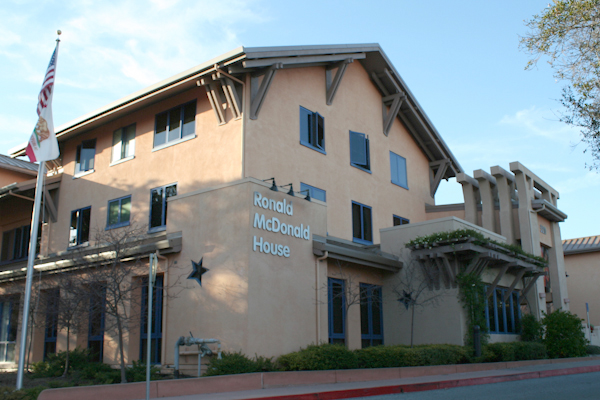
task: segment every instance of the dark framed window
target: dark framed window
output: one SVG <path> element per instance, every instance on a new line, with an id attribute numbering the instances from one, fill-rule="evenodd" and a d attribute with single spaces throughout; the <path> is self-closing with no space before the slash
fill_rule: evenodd
<path id="1" fill-rule="evenodd" d="M 162 230 L 166 227 L 167 213 L 167 198 L 177 195 L 177 184 L 170 184 L 172 185 L 167 185 L 157 188 L 151 190 L 150 207 L 150 219 L 149 226 L 151 231 Z"/>
<path id="2" fill-rule="evenodd" d="M 391 182 L 408 190 L 406 158 L 402 157 L 395 153 L 390 151 L 390 160 L 391 178 Z"/>
<path id="3" fill-rule="evenodd" d="M 81 145 L 77 145 L 76 156 L 75 175 L 94 170 L 95 151 L 96 139 L 92 139 L 90 140 L 84 140 Z"/>
<path id="4" fill-rule="evenodd" d="M 504 299 L 508 290 L 504 288 L 496 288 L 492 294 L 487 300 L 486 313 L 487 324 L 490 333 L 505 333 L 516 334 L 520 332 L 520 322 L 521 318 L 520 307 L 520 300 L 518 292 L 513 291 L 506 301 Z"/>
<path id="5" fill-rule="evenodd" d="M 306 109 L 304 107 L 300 107 L 300 143 L 304 145 L 320 152 L 325 153 L 324 122 L 324 118 L 319 114 Z"/>
<path id="6" fill-rule="evenodd" d="M 69 237 L 69 246 L 74 246 L 79 245 L 85 243 L 89 241 L 90 225 L 91 207 L 88 207 L 72 211 L 71 215 L 71 219 Z"/>
<path id="7" fill-rule="evenodd" d="M 14 261 L 24 259 L 28 257 L 31 227 L 27 225 L 4 232 L 2 236 L 2 245 L 0 257 L 0 262 Z"/>
<path id="8" fill-rule="evenodd" d="M 381 286 L 360 283 L 360 300 L 361 322 L 361 334 L 362 348 L 379 345 L 383 345 L 383 325 L 382 302 L 382 291 Z"/>
<path id="9" fill-rule="evenodd" d="M 326 202 L 326 191 L 306 184 L 301 182 L 300 187 L 300 191 L 302 192 L 307 190 L 310 195 L 311 198 Z"/>
<path id="10" fill-rule="evenodd" d="M 60 291 L 58 287 L 50 290 L 45 293 L 46 299 L 46 316 L 44 348 L 44 361 L 49 354 L 56 354 L 56 345 L 58 329 L 58 323 L 60 296 Z"/>
<path id="11" fill-rule="evenodd" d="M 162 312 L 163 290 L 163 276 L 157 276 L 153 292 L 152 307 L 151 334 L 151 348 L 150 361 L 154 364 L 161 364 L 162 330 Z M 147 357 L 148 325 L 147 311 L 148 297 L 148 278 L 142 280 L 142 302 L 141 317 L 142 315 L 140 338 L 141 338 L 140 345 L 140 360 L 146 361 Z"/>
<path id="12" fill-rule="evenodd" d="M 370 172 L 369 140 L 367 136 L 362 133 L 350 131 L 350 164 L 353 166 L 368 172 Z"/>
<path id="13" fill-rule="evenodd" d="M 157 114 L 155 120 L 154 148 L 156 148 L 195 135 L 196 100 L 184 104 L 161 113 Z"/>
<path id="14" fill-rule="evenodd" d="M 373 244 L 372 227 L 372 211 L 371 207 L 352 201 L 352 215 L 353 237 L 354 242 L 365 244 Z"/>
<path id="15" fill-rule="evenodd" d="M 103 348 L 105 325 L 105 314 L 106 288 L 101 285 L 97 285 L 90 290 L 89 318 L 88 329 L 88 348 L 90 351 L 91 357 L 91 361 L 103 362 Z"/>
<path id="16" fill-rule="evenodd" d="M 131 196 L 126 196 L 121 198 L 112 200 L 108 202 L 107 225 L 107 229 L 117 228 L 129 225 L 130 221 L 131 203 Z"/>
<path id="17" fill-rule="evenodd" d="M 135 153 L 135 131 L 136 125 L 132 124 L 125 127 L 118 129 L 113 132 L 113 138 L 112 147 L 111 162 L 116 162 L 128 158 L 133 157 Z"/>
<path id="18" fill-rule="evenodd" d="M 11 297 L 9 298 L 4 298 L 0 300 L 0 322 L 1 326 L 0 333 L 0 362 L 15 362 L 15 350 L 17 334 L 19 311 L 19 301 L 17 297 Z"/>
<path id="19" fill-rule="evenodd" d="M 393 226 L 405 225 L 410 223 L 409 219 L 404 218 L 396 215 L 393 215 Z"/>
<path id="20" fill-rule="evenodd" d="M 345 290 L 345 283 L 343 280 L 332 278 L 328 278 L 328 315 L 329 337 L 329 343 L 340 344 L 345 344 L 346 307 Z"/>

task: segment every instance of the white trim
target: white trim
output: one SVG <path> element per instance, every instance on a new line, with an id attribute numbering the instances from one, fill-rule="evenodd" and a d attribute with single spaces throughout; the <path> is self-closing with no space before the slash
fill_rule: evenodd
<path id="1" fill-rule="evenodd" d="M 164 144 L 153 148 L 152 152 L 158 151 L 168 147 L 176 145 L 189 140 L 195 139 L 198 136 L 195 134 L 193 135 L 187 136 L 183 138 L 173 141 L 168 142 Z"/>
<path id="2" fill-rule="evenodd" d="M 72 179 L 77 179 L 95 172 L 95 169 L 93 169 L 73 175 Z"/>
<path id="3" fill-rule="evenodd" d="M 131 156 L 130 156 L 120 159 L 116 161 L 111 162 L 109 165 L 109 167 L 120 164 L 127 161 L 134 159 L 136 157 L 133 155 Z"/>

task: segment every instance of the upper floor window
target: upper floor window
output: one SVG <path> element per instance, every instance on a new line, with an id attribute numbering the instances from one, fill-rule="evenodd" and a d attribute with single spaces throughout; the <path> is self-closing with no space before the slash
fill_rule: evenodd
<path id="1" fill-rule="evenodd" d="M 69 237 L 69 246 L 74 246 L 78 245 L 83 244 L 89 241 L 91 211 L 91 207 L 88 207 L 72 211 L 71 215 L 71 219 Z"/>
<path id="2" fill-rule="evenodd" d="M 356 202 L 352 202 L 352 214 L 353 236 L 353 241 L 358 243 L 367 244 L 373 244 L 372 229 L 372 222 L 371 207 Z"/>
<path id="3" fill-rule="evenodd" d="M 326 191 L 306 184 L 301 182 L 300 187 L 300 192 L 304 192 L 309 194 L 311 198 L 326 202 Z"/>
<path id="4" fill-rule="evenodd" d="M 393 226 L 405 225 L 410 223 L 409 219 L 397 216 L 398 215 L 393 215 Z"/>
<path id="5" fill-rule="evenodd" d="M 112 163 L 122 160 L 128 159 L 133 157 L 135 152 L 135 123 L 130 125 L 119 129 L 113 132 L 112 152 L 111 159 Z"/>
<path id="6" fill-rule="evenodd" d="M 0 256 L 0 262 L 17 260 L 26 258 L 28 254 L 30 238 L 30 226 L 27 225 L 4 232 L 2 236 L 2 246 Z"/>
<path id="7" fill-rule="evenodd" d="M 172 184 L 156 188 L 151 190 L 150 219 L 149 227 L 151 231 L 163 230 L 166 226 L 167 210 L 167 198 L 177 195 L 177 184 Z"/>
<path id="8" fill-rule="evenodd" d="M 369 138 L 365 134 L 356 132 L 350 131 L 350 161 L 351 165 L 363 170 L 370 172 Z"/>
<path id="9" fill-rule="evenodd" d="M 320 114 L 308 110 L 300 106 L 300 143 L 315 150 L 325 153 L 324 124 L 324 118 Z"/>
<path id="10" fill-rule="evenodd" d="M 406 159 L 390 151 L 390 156 L 391 178 L 391 182 L 404 188 L 408 190 Z"/>
<path id="11" fill-rule="evenodd" d="M 75 175 L 76 176 L 85 172 L 92 171 L 94 170 L 95 148 L 96 142 L 95 138 L 90 140 L 84 140 L 81 145 L 77 146 L 76 156 Z"/>
<path id="12" fill-rule="evenodd" d="M 155 123 L 154 148 L 156 148 L 166 144 L 175 142 L 195 134 L 196 100 L 193 101 L 156 115 Z"/>
<path id="13" fill-rule="evenodd" d="M 131 202 L 131 196 L 127 196 L 118 199 L 112 200 L 108 202 L 107 229 L 115 228 L 129 225 L 130 220 Z"/>

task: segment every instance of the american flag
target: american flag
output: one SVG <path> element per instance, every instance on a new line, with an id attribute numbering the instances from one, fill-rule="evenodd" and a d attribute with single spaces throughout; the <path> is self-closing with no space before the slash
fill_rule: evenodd
<path id="1" fill-rule="evenodd" d="M 37 112 L 38 116 L 41 114 L 42 110 L 48 106 L 49 102 L 48 102 L 51 97 L 54 81 L 56 67 L 57 55 L 57 47 L 54 51 L 48 66 L 47 70 L 38 99 Z"/>

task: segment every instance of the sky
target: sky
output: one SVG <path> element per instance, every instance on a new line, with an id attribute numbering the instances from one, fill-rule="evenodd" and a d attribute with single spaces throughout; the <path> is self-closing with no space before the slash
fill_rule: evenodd
<path id="1" fill-rule="evenodd" d="M 548 0 L 465 1 L 429 0 L 332 1 L 232 0 L 225 2 L 198 0 L 76 0 L 1 0 L 0 5 L 0 117 L 0 153 L 4 154 L 27 141 L 37 119 L 36 110 L 37 98 L 50 56 L 55 46 L 56 30 L 62 31 L 53 104 L 54 122 L 57 127 L 129 94 L 240 46 L 252 47 L 324 44 L 379 43 L 465 171 L 472 176 L 474 170 L 498 165 L 509 171 L 509 162 L 519 161 L 560 193 L 558 207 L 569 216 L 560 228 L 564 239 L 600 234 L 600 214 L 593 205 L 600 196 L 600 174 L 587 168 L 592 161 L 580 139 L 578 131 L 558 121 L 563 107 L 558 102 L 564 82 L 556 80 L 543 58 L 533 70 L 524 70 L 529 55 L 519 50 L 519 36 L 528 33 L 524 22 L 547 7 Z M 436 197 L 436 204 L 463 202 L 461 187 L 453 179 L 442 183 Z"/>

